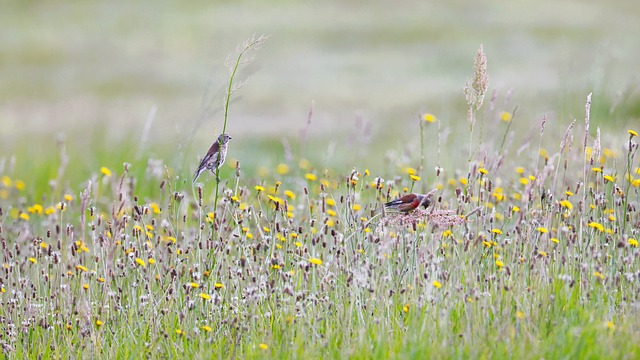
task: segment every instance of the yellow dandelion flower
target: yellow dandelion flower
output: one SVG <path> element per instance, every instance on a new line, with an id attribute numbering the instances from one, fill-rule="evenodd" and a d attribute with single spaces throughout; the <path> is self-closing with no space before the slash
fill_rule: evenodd
<path id="1" fill-rule="evenodd" d="M 630 129 L 628 130 L 627 130 L 630 135 L 631 139 L 632 138 L 636 136 L 638 136 L 638 133 L 635 131 Z"/>
<path id="2" fill-rule="evenodd" d="M 439 281 L 435 280 L 435 282 L 434 280 L 432 284 L 435 288 L 439 288 L 438 289 L 442 287 L 442 285 Z"/>
<path id="3" fill-rule="evenodd" d="M 523 185 L 527 185 L 529 183 L 529 179 L 525 177 L 521 177 L 519 180 L 519 182 Z"/>
<path id="4" fill-rule="evenodd" d="M 95 324 L 97 325 L 95 326 L 101 327 L 104 323 L 104 322 L 100 320 L 96 320 Z"/>
<path id="5" fill-rule="evenodd" d="M 604 226 L 601 224 L 597 222 L 590 222 L 589 224 L 588 222 L 588 227 L 590 227 L 598 230 L 602 232 L 603 230 L 604 232 Z"/>
<path id="6" fill-rule="evenodd" d="M 516 167 L 516 170 L 515 168 L 516 173 L 520 174 L 520 175 L 524 174 L 525 170 L 524 167 Z"/>
<path id="7" fill-rule="evenodd" d="M 325 202 L 326 202 L 326 205 L 331 206 L 335 206 L 335 200 L 331 198 L 327 198 Z"/>
<path id="8" fill-rule="evenodd" d="M 0 182 L 4 185 L 5 188 L 7 188 L 11 187 L 13 183 L 12 179 L 8 176 L 5 175 L 0 178 Z"/>
<path id="9" fill-rule="evenodd" d="M 503 233 L 501 229 L 495 228 L 490 231 L 495 234 L 500 235 Z"/>
<path id="10" fill-rule="evenodd" d="M 525 318 L 525 314 L 521 311 L 517 311 L 516 314 L 516 318 L 520 319 L 524 319 Z"/>
<path id="11" fill-rule="evenodd" d="M 459 181 L 461 185 L 465 186 L 469 183 L 468 182 L 467 178 L 460 178 Z"/>
<path id="12" fill-rule="evenodd" d="M 575 194 L 571 191 L 567 190 L 566 192 L 565 190 L 565 195 L 567 195 L 569 197 L 573 196 Z"/>
<path id="13" fill-rule="evenodd" d="M 411 167 L 407 167 L 405 170 L 408 175 L 415 175 L 417 171 L 416 169 Z"/>
<path id="14" fill-rule="evenodd" d="M 269 348 L 267 344 L 263 343 L 260 343 L 259 346 L 260 349 L 264 350 L 268 350 L 268 348 Z"/>
<path id="15" fill-rule="evenodd" d="M 433 123 L 437 121 L 437 117 L 434 115 L 430 113 L 426 113 L 422 115 L 422 120 L 429 123 Z"/>
<path id="16" fill-rule="evenodd" d="M 488 170 L 482 167 L 481 166 L 478 170 L 479 173 L 483 175 L 484 175 L 488 174 Z"/>
<path id="17" fill-rule="evenodd" d="M 279 164 L 278 164 L 276 168 L 276 172 L 281 175 L 284 175 L 288 173 L 289 171 L 289 167 L 287 164 L 281 163 Z"/>
<path id="18" fill-rule="evenodd" d="M 601 280 L 603 280 L 605 278 L 604 274 L 601 273 L 597 271 L 594 271 L 593 276 Z"/>
<path id="19" fill-rule="evenodd" d="M 257 185 L 253 188 L 257 191 L 260 192 L 266 191 L 265 190 L 265 188 L 263 186 Z"/>
<path id="20" fill-rule="evenodd" d="M 211 300 L 211 296 L 205 293 L 201 293 L 200 296 L 202 299 L 206 301 Z"/>
<path id="21" fill-rule="evenodd" d="M 84 290 L 88 290 L 89 288 L 89 284 L 83 284 L 83 286 L 82 286 Z"/>
<path id="22" fill-rule="evenodd" d="M 548 255 L 546 251 L 539 250 L 538 253 L 539 255 L 543 257 L 547 257 Z"/>
<path id="23" fill-rule="evenodd" d="M 176 329 L 175 332 L 176 334 L 181 336 L 185 334 L 184 333 L 181 329 Z"/>
<path id="24" fill-rule="evenodd" d="M 103 283 L 105 282 L 105 278 L 103 277 L 99 277 L 96 279 L 99 283 Z"/>
<path id="25" fill-rule="evenodd" d="M 28 259 L 31 263 L 36 264 L 38 263 L 37 259 L 33 257 L 29 257 Z"/>
<path id="26" fill-rule="evenodd" d="M 512 212 L 520 212 L 520 208 L 518 206 L 514 205 L 512 208 Z"/>
<path id="27" fill-rule="evenodd" d="M 499 268 L 500 268 L 504 267 L 504 263 L 500 260 L 499 259 L 495 261 L 495 265 Z"/>
<path id="28" fill-rule="evenodd" d="M 571 202 L 567 200 L 563 200 L 559 202 L 560 206 L 566 208 L 570 210 L 573 209 L 573 206 Z"/>
<path id="29" fill-rule="evenodd" d="M 42 205 L 38 204 L 34 204 L 33 206 L 28 207 L 27 211 L 31 213 L 37 214 L 41 214 L 43 213 L 43 209 Z"/>
<path id="30" fill-rule="evenodd" d="M 639 245 L 638 240 L 631 238 L 628 239 L 628 244 L 633 247 L 638 247 Z"/>
<path id="31" fill-rule="evenodd" d="M 549 155 L 546 149 L 540 149 L 539 153 L 540 157 L 547 159 L 548 159 Z"/>
<path id="32" fill-rule="evenodd" d="M 537 231 L 542 234 L 547 233 L 548 233 L 548 229 L 544 227 L 539 227 L 538 226 Z"/>
<path id="33" fill-rule="evenodd" d="M 593 167 L 591 170 L 594 172 L 599 173 L 603 172 L 602 171 L 602 169 L 597 167 Z"/>
<path id="34" fill-rule="evenodd" d="M 249 239 L 253 239 L 254 237 L 252 233 L 248 232 L 247 234 L 246 232 L 246 237 Z"/>
<path id="35" fill-rule="evenodd" d="M 139 266 L 146 267 L 146 265 L 145 261 L 139 258 L 136 258 L 135 261 Z"/>
<path id="36" fill-rule="evenodd" d="M 207 332 L 211 332 L 212 330 L 212 328 L 210 326 L 204 325 L 200 327 L 202 331 L 203 330 Z"/>
<path id="37" fill-rule="evenodd" d="M 559 239 L 558 239 L 554 237 L 553 236 L 550 240 L 555 243 L 556 243 L 556 244 L 560 242 Z"/>
<path id="38" fill-rule="evenodd" d="M 607 328 L 610 330 L 614 330 L 615 326 L 615 325 L 612 321 L 608 321 L 606 324 Z"/>
<path id="39" fill-rule="evenodd" d="M 306 173 L 304 177 L 308 180 L 311 181 L 313 181 L 317 180 L 317 176 L 315 174 L 311 173 Z"/>
<path id="40" fill-rule="evenodd" d="M 269 228 L 265 226 L 264 225 L 263 230 L 265 233 L 269 233 L 271 231 L 270 228 Z"/>
<path id="41" fill-rule="evenodd" d="M 311 168 L 312 165 L 310 161 L 306 159 L 301 159 L 298 165 L 300 169 L 306 170 L 310 168 Z"/>
<path id="42" fill-rule="evenodd" d="M 77 265 L 75 268 L 78 270 L 85 272 L 89 271 L 88 270 L 88 268 L 82 265 Z"/>
<path id="43" fill-rule="evenodd" d="M 453 236 L 453 235 L 452 231 L 448 229 L 443 232 L 442 237 L 449 237 Z"/>
<path id="44" fill-rule="evenodd" d="M 283 199 L 276 196 L 268 195 L 268 199 L 275 203 L 284 204 L 284 200 Z"/>
<path id="45" fill-rule="evenodd" d="M 408 312 L 410 308 L 410 304 L 406 304 L 402 307 L 404 308 L 402 309 L 404 313 L 408 313 Z"/>
<path id="46" fill-rule="evenodd" d="M 328 215 L 333 217 L 337 216 L 337 212 L 331 209 L 328 209 L 327 212 Z"/>
<path id="47" fill-rule="evenodd" d="M 606 182 L 614 182 L 615 180 L 615 178 L 613 176 L 609 175 L 604 175 L 603 177 Z"/>
<path id="48" fill-rule="evenodd" d="M 296 196 L 294 192 L 290 190 L 286 190 L 284 193 L 287 197 L 293 200 Z"/>
<path id="49" fill-rule="evenodd" d="M 29 220 L 30 216 L 26 213 L 20 213 L 19 217 L 21 218 L 19 219 L 26 220 L 24 221 Z"/>
<path id="50" fill-rule="evenodd" d="M 149 204 L 149 206 L 154 214 L 160 214 L 161 212 L 160 208 L 158 204 L 154 202 L 153 202 Z"/>
<path id="51" fill-rule="evenodd" d="M 420 181 L 421 179 L 421 177 L 414 175 L 410 175 L 410 179 L 413 181 Z"/>
<path id="52" fill-rule="evenodd" d="M 362 206 L 358 204 L 354 204 L 352 207 L 353 212 L 354 211 L 358 211 L 362 209 Z"/>
<path id="53" fill-rule="evenodd" d="M 101 166 L 100 171 L 103 175 L 107 177 L 111 177 L 112 176 L 112 172 L 106 167 L 102 167 Z"/>
<path id="54" fill-rule="evenodd" d="M 512 114 L 508 112 L 504 111 L 500 113 L 500 120 L 504 122 L 508 122 L 511 121 L 512 117 Z"/>
<path id="55" fill-rule="evenodd" d="M 333 227 L 335 224 L 336 223 L 332 220 L 331 219 L 327 220 L 325 224 L 329 227 Z"/>
<path id="56" fill-rule="evenodd" d="M 15 188 L 20 191 L 24 190 L 26 185 L 25 185 L 24 181 L 20 180 L 15 180 L 14 183 Z"/>
<path id="57" fill-rule="evenodd" d="M 221 283 L 214 283 L 214 288 L 216 289 L 220 289 L 224 287 L 225 286 Z"/>
<path id="58" fill-rule="evenodd" d="M 310 258 L 309 261 L 311 264 L 318 265 L 322 265 L 323 263 L 321 259 L 317 258 Z"/>

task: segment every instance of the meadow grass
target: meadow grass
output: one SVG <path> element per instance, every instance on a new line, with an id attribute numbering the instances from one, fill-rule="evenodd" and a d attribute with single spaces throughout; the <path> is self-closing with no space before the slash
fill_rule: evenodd
<path id="1" fill-rule="evenodd" d="M 41 195 L 28 192 L 34 180 L 13 178 L 11 162 L 4 158 L 0 186 L 2 261 L 1 293 L 2 345 L 6 357 L 45 358 L 91 357 L 110 358 L 222 357 L 273 358 L 503 358 L 637 358 L 640 354 L 637 343 L 639 287 L 638 244 L 640 170 L 637 157 L 637 135 L 634 129 L 619 129 L 607 135 L 618 147 L 603 146 L 599 128 L 595 137 L 584 131 L 590 126 L 587 115 L 582 129 L 573 122 L 565 133 L 539 134 L 540 138 L 551 136 L 557 148 L 529 148 L 520 155 L 514 145 L 502 145 L 514 114 L 480 115 L 496 131 L 473 132 L 466 145 L 472 158 L 457 165 L 457 170 L 408 168 L 400 158 L 393 162 L 397 171 L 377 174 L 365 169 L 337 170 L 308 160 L 297 154 L 268 170 L 257 170 L 247 177 L 240 163 L 231 161 L 222 170 L 218 207 L 211 174 L 208 183 L 192 188 L 189 172 L 178 173 L 162 162 L 133 161 L 118 168 L 96 168 L 88 179 L 75 178 L 61 169 Z M 381 203 L 413 189 L 436 188 L 434 207 L 407 215 L 383 212 Z M 447 126 L 433 114 L 424 114 L 414 131 L 442 132 Z M 417 152 L 411 163 L 422 163 Z"/>
<path id="2" fill-rule="evenodd" d="M 640 281 L 638 241 L 640 170 L 636 129 L 600 129 L 591 122 L 591 95 L 586 100 L 584 121 L 567 123 L 565 130 L 545 117 L 534 122 L 533 131 L 519 133 L 510 125 L 536 115 L 508 109 L 509 101 L 487 95 L 484 52 L 478 51 L 473 77 L 465 91 L 467 102 L 453 112 L 468 114 L 461 124 L 434 114 L 422 114 L 398 135 L 383 134 L 370 146 L 391 149 L 383 155 L 357 158 L 337 145 L 338 160 L 327 162 L 327 145 L 305 136 L 282 151 L 281 162 L 262 162 L 258 152 L 274 151 L 271 145 L 237 150 L 238 162 L 231 143 L 226 165 L 219 173 L 203 175 L 204 183 L 193 186 L 184 156 L 131 156 L 139 149 L 132 140 L 120 146 L 105 146 L 104 159 L 111 157 L 110 164 L 97 164 L 88 175 L 77 172 L 77 153 L 68 154 L 62 138 L 57 156 L 48 156 L 43 166 L 31 167 L 18 157 L 4 156 L 0 159 L 0 235 L 3 271 L 0 277 L 0 341 L 5 356 L 13 358 L 458 358 L 640 358 L 638 312 Z M 407 215 L 385 212 L 381 204 L 404 193 L 435 191 L 433 206 Z M 225 95 L 228 108 L 233 78 Z M 374 163 L 377 171 L 357 163 Z M 115 167 L 114 157 L 126 163 Z"/>

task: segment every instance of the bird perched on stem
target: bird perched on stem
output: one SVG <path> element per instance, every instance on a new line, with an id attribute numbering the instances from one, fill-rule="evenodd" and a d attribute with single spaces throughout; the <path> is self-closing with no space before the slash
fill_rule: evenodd
<path id="1" fill-rule="evenodd" d="M 227 134 L 221 134 L 213 144 L 212 144 L 207 153 L 203 158 L 200 163 L 197 170 L 195 172 L 195 176 L 193 182 L 195 182 L 201 174 L 203 172 L 208 169 L 215 173 L 217 168 L 218 168 L 224 163 L 226 156 L 229 139 L 233 139 Z M 218 182 L 221 180 L 217 177 L 216 180 Z"/>
<path id="2" fill-rule="evenodd" d="M 433 192 L 426 194 L 426 195 L 413 193 L 405 195 L 399 198 L 389 202 L 385 203 L 385 209 L 396 210 L 404 213 L 408 213 L 416 209 L 420 206 L 422 206 L 426 209 L 431 203 L 430 198 Z"/>

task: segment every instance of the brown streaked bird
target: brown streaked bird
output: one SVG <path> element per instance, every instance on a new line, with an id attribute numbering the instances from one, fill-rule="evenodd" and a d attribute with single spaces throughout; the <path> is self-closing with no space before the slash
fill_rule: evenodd
<path id="1" fill-rule="evenodd" d="M 428 195 L 410 193 L 412 194 L 407 194 L 399 198 L 392 201 L 388 202 L 384 205 L 386 209 L 396 210 L 401 212 L 406 213 L 410 212 L 416 209 L 422 205 L 426 209 L 431 203 L 430 199 L 431 193 L 427 194 Z"/>
<path id="2" fill-rule="evenodd" d="M 211 170 L 214 174 L 217 169 L 224 163 L 226 156 L 229 139 L 233 139 L 227 134 L 221 134 L 213 144 L 212 144 L 207 153 L 201 161 L 198 168 L 195 172 L 195 176 L 193 182 L 195 183 L 199 176 L 206 170 Z M 220 179 L 216 177 L 216 181 L 220 182 Z"/>

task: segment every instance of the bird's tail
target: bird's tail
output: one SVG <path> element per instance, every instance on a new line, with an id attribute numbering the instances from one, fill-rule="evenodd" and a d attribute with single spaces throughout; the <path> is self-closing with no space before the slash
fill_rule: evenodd
<path id="1" fill-rule="evenodd" d="M 195 183 L 198 178 L 201 174 L 201 173 L 205 171 L 207 169 L 203 166 L 199 166 L 199 168 L 195 171 L 194 176 L 193 183 Z"/>

